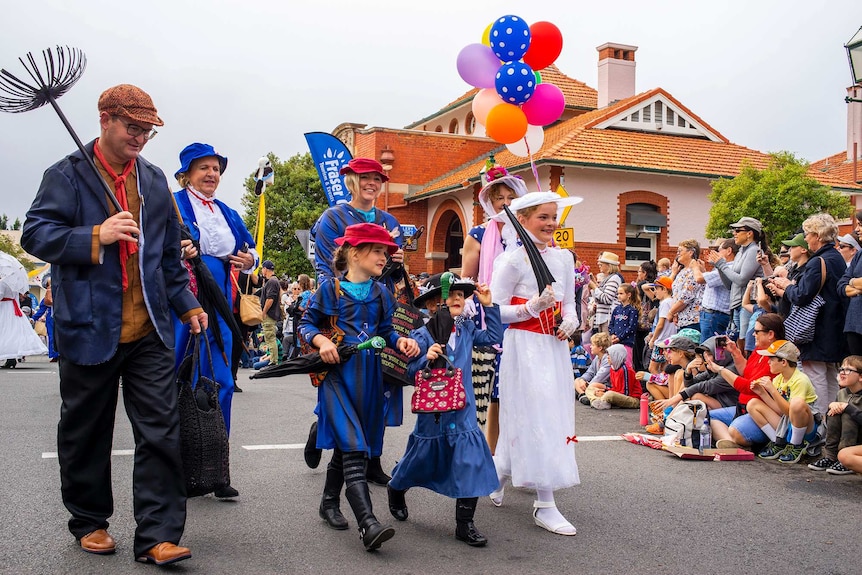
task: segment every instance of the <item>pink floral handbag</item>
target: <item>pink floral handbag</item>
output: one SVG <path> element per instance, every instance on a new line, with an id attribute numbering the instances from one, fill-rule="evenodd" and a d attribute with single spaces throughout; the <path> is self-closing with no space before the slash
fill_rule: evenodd
<path id="1" fill-rule="evenodd" d="M 432 413 L 436 414 L 459 410 L 464 408 L 466 404 L 466 393 L 463 383 L 462 370 L 454 366 L 446 355 L 441 355 L 448 365 L 442 368 L 431 368 L 430 364 L 415 374 L 414 382 L 415 388 L 411 402 L 411 409 L 413 413 Z"/>

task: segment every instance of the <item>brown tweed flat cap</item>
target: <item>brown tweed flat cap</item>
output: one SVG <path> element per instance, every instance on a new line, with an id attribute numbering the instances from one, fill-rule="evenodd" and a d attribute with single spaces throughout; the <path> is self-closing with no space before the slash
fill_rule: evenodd
<path id="1" fill-rule="evenodd" d="M 98 101 L 98 110 L 113 115 L 124 116 L 145 124 L 150 124 L 163 127 L 164 123 L 159 116 L 151 98 L 148 94 L 136 86 L 128 84 L 121 84 L 108 89 L 102 93 Z"/>

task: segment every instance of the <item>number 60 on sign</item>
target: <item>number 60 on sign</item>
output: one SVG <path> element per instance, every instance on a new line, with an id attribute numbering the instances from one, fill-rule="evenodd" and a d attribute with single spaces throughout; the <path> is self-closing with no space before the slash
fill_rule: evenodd
<path id="1" fill-rule="evenodd" d="M 555 244 L 559 247 L 565 249 L 574 249 L 574 228 L 559 228 L 554 231 L 553 238 Z"/>

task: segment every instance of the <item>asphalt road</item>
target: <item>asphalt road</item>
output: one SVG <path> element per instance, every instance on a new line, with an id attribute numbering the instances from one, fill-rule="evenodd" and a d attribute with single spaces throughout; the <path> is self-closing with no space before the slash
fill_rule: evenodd
<path id="1" fill-rule="evenodd" d="M 531 516 L 532 492 L 508 488 L 503 507 L 495 509 L 485 497 L 480 501 L 475 523 L 491 542 L 486 548 L 473 549 L 454 539 L 454 501 L 419 488 L 408 493 L 410 520 L 400 524 L 388 515 L 385 488 L 371 486 L 377 516 L 393 524 L 398 532 L 379 552 L 367 553 L 362 549 L 348 505 L 342 502 L 351 530 L 330 531 L 316 514 L 327 461 L 314 471 L 305 467 L 302 452 L 316 395 L 305 376 L 248 382 L 248 370 L 241 370 L 240 384 L 245 392 L 234 397 L 231 446 L 233 485 L 242 493 L 236 502 L 221 502 L 209 496 L 190 500 L 183 544 L 192 548 L 193 558 L 163 570 L 176 573 L 401 574 L 667 574 L 862 574 L 858 544 L 862 526 L 862 476 L 837 477 L 775 462 L 708 462 L 680 460 L 673 455 L 605 437 L 639 429 L 635 411 L 596 411 L 577 404 L 578 460 L 583 484 L 557 493 L 558 507 L 579 529 L 576 537 L 555 536 L 535 526 Z M 131 549 L 134 526 L 131 509 L 131 455 L 113 456 L 115 510 L 110 530 L 118 541 L 118 552 L 110 557 L 83 554 L 66 528 L 68 515 L 60 500 L 56 440 L 59 399 L 56 364 L 34 357 L 13 370 L 0 370 L 0 394 L 3 407 L 0 434 L 0 573 L 100 573 L 117 574 L 155 572 L 159 568 L 134 562 Z M 387 430 L 383 466 L 390 470 L 402 452 L 414 418 L 408 412 L 405 427 Z M 132 450 L 131 429 L 120 406 L 113 449 Z M 277 449 L 249 449 L 256 446 L 282 446 Z"/>

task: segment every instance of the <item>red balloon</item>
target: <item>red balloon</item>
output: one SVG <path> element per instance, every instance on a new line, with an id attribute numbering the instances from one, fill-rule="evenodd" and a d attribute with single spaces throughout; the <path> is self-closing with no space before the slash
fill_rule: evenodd
<path id="1" fill-rule="evenodd" d="M 561 53 L 563 41 L 560 30 L 553 24 L 549 22 L 539 21 L 530 26 L 531 36 L 529 47 L 522 60 L 534 70 L 540 70 L 545 68 L 553 63 Z"/>

